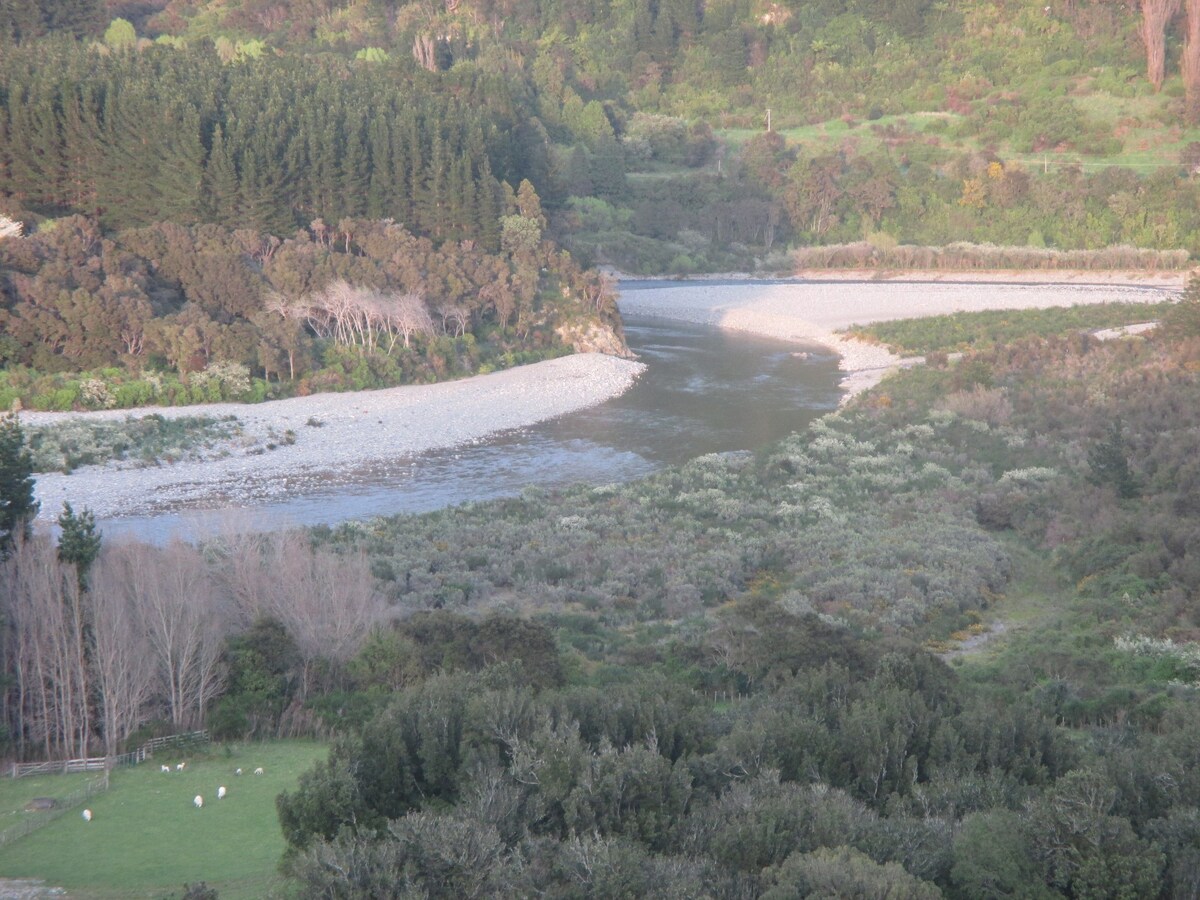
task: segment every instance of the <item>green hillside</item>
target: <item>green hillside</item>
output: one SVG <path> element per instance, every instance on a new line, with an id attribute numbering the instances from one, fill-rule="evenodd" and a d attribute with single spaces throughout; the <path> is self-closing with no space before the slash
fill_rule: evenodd
<path id="1" fill-rule="evenodd" d="M 3 135 L 21 136 L 0 157 L 0 209 L 27 219 L 75 210 L 117 228 L 156 220 L 211 221 L 284 233 L 317 217 L 390 217 L 437 242 L 467 238 L 493 244 L 499 185 L 529 180 L 541 198 L 554 236 L 582 260 L 647 273 L 744 269 L 789 270 L 789 247 L 868 240 L 874 245 L 968 242 L 1094 250 L 1115 245 L 1199 251 L 1193 169 L 1200 160 L 1200 136 L 1181 61 L 1187 47 L 1182 13 L 1160 28 L 1166 58 L 1162 85 L 1152 81 L 1137 10 L 1094 2 L 808 2 L 506 3 L 286 2 L 90 2 L 75 3 L 73 17 L 48 3 L 40 16 L 0 12 L 0 31 L 21 38 L 0 74 Z"/>

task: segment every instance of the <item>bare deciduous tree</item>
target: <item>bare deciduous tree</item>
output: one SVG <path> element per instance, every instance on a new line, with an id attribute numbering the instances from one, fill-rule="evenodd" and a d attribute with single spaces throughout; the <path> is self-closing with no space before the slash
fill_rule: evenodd
<path id="1" fill-rule="evenodd" d="M 1146 51 L 1147 61 L 1147 76 L 1156 91 L 1161 89 L 1165 76 L 1165 34 L 1167 25 L 1180 9 L 1181 0 L 1141 0 L 1141 10 L 1142 20 L 1138 30 Z"/>
<path id="2" fill-rule="evenodd" d="M 152 696 L 155 670 L 142 616 L 125 584 L 123 568 L 111 552 L 102 553 L 92 571 L 90 595 L 94 614 L 93 670 L 97 694 L 99 723 L 103 733 L 106 754 L 113 755 L 124 740 L 146 720 L 148 704 Z"/>
<path id="3" fill-rule="evenodd" d="M 313 663 L 323 658 L 345 663 L 360 648 L 371 627 L 379 621 L 385 608 L 364 554 L 342 555 L 326 549 L 314 550 L 304 534 L 288 533 L 272 538 L 264 563 L 271 576 L 272 591 L 268 613 L 283 624 L 301 652 L 305 664 L 304 691 L 308 690 Z"/>
<path id="4" fill-rule="evenodd" d="M 8 655 L 13 665 L 17 692 L 16 705 L 28 740 L 42 744 L 47 757 L 85 755 L 90 740 L 89 677 L 86 648 L 89 619 L 74 568 L 61 562 L 51 541 L 38 538 L 20 542 L 0 570 L 0 605 L 10 628 Z"/>
<path id="5" fill-rule="evenodd" d="M 120 577 L 125 582 L 131 600 L 142 619 L 159 681 L 173 723 L 181 729 L 202 724 L 206 706 L 217 694 L 222 684 L 220 661 L 224 636 L 218 596 L 200 553 L 193 547 L 177 541 L 160 550 L 145 545 L 129 543 L 111 549 Z"/>
<path id="6" fill-rule="evenodd" d="M 7 237 L 21 237 L 23 230 L 23 223 L 10 219 L 6 216 L 0 215 L 0 239 Z"/>
<path id="7" fill-rule="evenodd" d="M 357 347 L 367 353 L 384 349 L 390 354 L 401 339 L 406 348 L 411 347 L 411 338 L 416 334 L 433 334 L 433 320 L 423 298 L 418 293 L 384 294 L 369 288 L 356 287 L 340 279 L 330 283 L 307 303 L 288 305 L 272 300 L 273 306 L 283 314 L 304 318 L 315 333 L 344 345 Z"/>
<path id="8" fill-rule="evenodd" d="M 1185 86 L 1185 115 L 1190 125 L 1200 123 L 1200 0 L 1186 0 L 1185 41 L 1182 60 L 1182 70 Z"/>
<path id="9" fill-rule="evenodd" d="M 410 339 L 413 335 L 420 334 L 428 335 L 433 333 L 433 321 L 425 302 L 419 294 L 407 293 L 385 297 L 380 302 L 384 326 L 391 340 L 390 352 L 397 336 L 402 336 L 405 348 L 410 347 Z"/>
<path id="10" fill-rule="evenodd" d="M 460 337 L 465 333 L 469 320 L 470 315 L 468 310 L 460 304 L 447 302 L 439 305 L 436 311 L 441 318 L 443 332 L 449 335 L 451 322 L 454 327 L 454 337 Z"/>

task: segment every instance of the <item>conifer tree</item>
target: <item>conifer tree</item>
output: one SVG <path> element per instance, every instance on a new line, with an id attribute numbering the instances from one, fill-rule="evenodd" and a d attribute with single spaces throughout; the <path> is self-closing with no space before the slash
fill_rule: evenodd
<path id="1" fill-rule="evenodd" d="M 91 566 L 98 556 L 101 548 L 101 534 L 96 528 L 93 512 L 85 509 L 76 515 L 69 502 L 64 502 L 63 511 L 56 520 L 61 530 L 58 544 L 58 556 L 61 561 L 75 566 L 79 586 L 82 591 L 88 588 L 88 574 Z"/>
<path id="2" fill-rule="evenodd" d="M 34 498 L 33 465 L 18 418 L 13 412 L 0 417 L 0 557 L 7 556 L 15 540 L 29 535 L 32 521 L 38 510 L 38 504 Z"/>
<path id="3" fill-rule="evenodd" d="M 1121 499 L 1129 499 L 1138 496 L 1139 487 L 1129 464 L 1127 447 L 1121 420 L 1115 420 L 1110 423 L 1104 440 L 1093 445 L 1088 451 L 1088 462 L 1090 470 L 1088 480 L 1095 485 L 1111 485 Z"/>
<path id="4" fill-rule="evenodd" d="M 214 129 L 210 148 L 205 166 L 204 179 L 205 216 L 208 220 L 224 223 L 236 223 L 238 219 L 238 203 L 239 191 L 238 176 L 234 160 L 231 155 L 221 126 L 217 124 Z"/>

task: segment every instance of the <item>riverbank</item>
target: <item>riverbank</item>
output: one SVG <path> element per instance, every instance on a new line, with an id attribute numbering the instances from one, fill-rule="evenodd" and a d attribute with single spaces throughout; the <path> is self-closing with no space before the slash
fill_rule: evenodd
<path id="1" fill-rule="evenodd" d="M 246 507 L 335 482 L 357 471 L 433 450 L 471 444 L 498 432 L 520 428 L 593 406 L 625 392 L 645 368 L 641 363 L 593 353 L 574 355 L 453 382 L 352 393 L 321 394 L 256 404 L 223 404 L 78 413 L 21 412 L 22 424 L 49 425 L 72 418 L 112 420 L 155 414 L 168 418 L 236 416 L 244 434 L 238 444 L 224 449 L 219 457 L 144 468 L 113 465 L 83 467 L 68 475 L 50 472 L 37 476 L 36 493 L 42 522 L 54 521 L 67 500 L 77 509 L 88 508 L 99 519 L 151 514 L 187 507 Z"/>

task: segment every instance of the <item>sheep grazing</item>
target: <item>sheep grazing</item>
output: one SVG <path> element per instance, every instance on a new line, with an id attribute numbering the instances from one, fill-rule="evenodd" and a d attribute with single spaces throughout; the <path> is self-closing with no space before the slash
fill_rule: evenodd
<path id="1" fill-rule="evenodd" d="M 168 765 L 160 765 L 160 771 L 163 773 L 170 773 L 171 769 Z"/>
<path id="2" fill-rule="evenodd" d="M 186 764 L 185 762 L 181 762 L 176 765 L 176 771 L 181 773 L 184 769 Z"/>
<path id="3" fill-rule="evenodd" d="M 254 770 L 254 775 L 263 775 L 265 770 L 261 767 L 259 767 Z"/>
<path id="4" fill-rule="evenodd" d="M 217 794 L 218 799 L 223 799 L 226 795 L 226 787 L 221 785 L 218 789 Z"/>
<path id="5" fill-rule="evenodd" d="M 237 768 L 235 772 L 236 777 L 237 776 L 241 776 L 243 774 L 243 770 L 241 768 Z"/>
<path id="6" fill-rule="evenodd" d="M 82 812 L 82 817 L 86 823 L 92 821 L 93 814 L 90 809 L 84 809 Z"/>
<path id="7" fill-rule="evenodd" d="M 203 799 L 201 795 L 196 795 L 193 800 L 193 803 L 196 808 L 199 809 L 203 807 Z"/>

